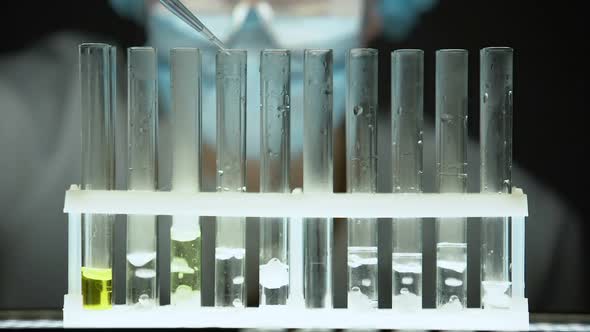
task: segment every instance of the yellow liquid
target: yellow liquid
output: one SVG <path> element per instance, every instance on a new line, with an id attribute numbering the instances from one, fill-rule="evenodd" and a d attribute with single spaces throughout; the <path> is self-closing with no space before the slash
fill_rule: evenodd
<path id="1" fill-rule="evenodd" d="M 112 269 L 106 269 L 82 267 L 82 288 L 83 306 L 86 309 L 101 310 L 112 308 Z"/>

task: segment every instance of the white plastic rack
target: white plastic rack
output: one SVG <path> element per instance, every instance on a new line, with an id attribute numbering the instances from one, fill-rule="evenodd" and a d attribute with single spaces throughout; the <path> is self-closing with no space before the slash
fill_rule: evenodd
<path id="1" fill-rule="evenodd" d="M 527 197 L 521 189 L 514 188 L 511 194 L 316 194 L 306 193 L 296 190 L 291 194 L 249 193 L 198 193 L 80 190 L 78 186 L 74 185 L 65 194 L 64 212 L 69 214 L 68 241 L 68 293 L 64 298 L 64 327 L 181 327 L 204 328 L 210 327 L 227 328 L 330 328 L 337 329 L 360 328 L 389 329 L 484 330 L 528 330 L 528 304 L 524 294 L 524 275 L 525 219 L 528 215 Z M 432 218 L 455 217 L 511 217 L 512 304 L 510 309 L 467 309 L 456 311 L 437 309 L 408 310 L 384 309 L 361 311 L 350 309 L 300 309 L 291 307 L 279 308 L 185 308 L 168 305 L 143 310 L 123 305 L 115 305 L 111 310 L 97 311 L 83 309 L 81 295 L 81 217 L 82 213 L 166 215 L 273 217 L 352 217 L 375 218 Z"/>

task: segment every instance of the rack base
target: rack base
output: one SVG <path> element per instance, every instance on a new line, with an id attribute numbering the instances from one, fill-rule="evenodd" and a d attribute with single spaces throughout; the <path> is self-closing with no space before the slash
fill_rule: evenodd
<path id="1" fill-rule="evenodd" d="M 299 310 L 291 308 L 242 308 L 238 309 L 206 307 L 194 308 L 186 308 L 167 305 L 145 310 L 137 309 L 123 305 L 116 305 L 109 311 L 93 311 L 81 309 L 81 296 L 65 295 L 64 302 L 64 327 L 69 328 L 91 327 L 96 328 L 173 328 L 177 327 L 194 328 L 320 328 L 335 329 L 421 329 L 430 330 L 529 330 L 528 302 L 526 298 L 513 299 L 513 307 L 509 310 L 479 309 L 467 309 L 460 311 L 449 311 L 434 309 L 424 309 L 413 311 L 402 311 L 390 309 L 382 309 L 366 311 L 353 311 L 349 309 L 329 309 Z"/>

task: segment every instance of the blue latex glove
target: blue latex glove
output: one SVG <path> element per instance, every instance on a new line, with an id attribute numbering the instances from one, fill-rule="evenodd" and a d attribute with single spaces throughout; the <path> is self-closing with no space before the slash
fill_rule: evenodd
<path id="1" fill-rule="evenodd" d="M 418 23 L 420 15 L 436 6 L 437 0 L 379 0 L 377 4 L 377 12 L 382 18 L 384 35 L 388 38 L 396 40 L 400 40 L 406 37 L 411 31 L 414 26 Z"/>

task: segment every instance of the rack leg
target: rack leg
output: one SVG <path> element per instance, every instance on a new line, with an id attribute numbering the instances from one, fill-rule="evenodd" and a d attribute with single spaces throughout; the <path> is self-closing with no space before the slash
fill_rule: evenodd
<path id="1" fill-rule="evenodd" d="M 512 250 L 511 254 L 512 256 L 512 298 L 525 298 L 525 280 L 524 276 L 525 272 L 525 217 L 512 217 L 512 244 L 511 242 Z"/>
<path id="2" fill-rule="evenodd" d="M 71 213 L 68 216 L 68 294 L 77 295 L 81 295 L 81 214 Z"/>

